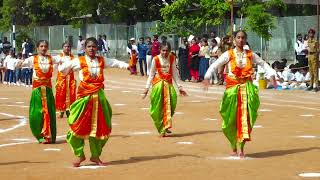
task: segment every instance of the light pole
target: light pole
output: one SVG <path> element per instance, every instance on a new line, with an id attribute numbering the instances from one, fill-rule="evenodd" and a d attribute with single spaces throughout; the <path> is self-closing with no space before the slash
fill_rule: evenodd
<path id="1" fill-rule="evenodd" d="M 230 9 L 231 7 L 230 11 L 230 15 L 231 15 L 230 19 L 231 23 L 230 21 L 230 26 L 231 30 L 230 28 L 231 36 L 230 36 L 231 38 L 231 42 L 233 42 L 233 36 L 234 28 L 233 30 L 234 24 L 234 16 L 233 18 L 234 14 L 234 9 L 233 11 L 234 4 L 234 0 L 227 0 L 228 3 L 230 3 Z"/>

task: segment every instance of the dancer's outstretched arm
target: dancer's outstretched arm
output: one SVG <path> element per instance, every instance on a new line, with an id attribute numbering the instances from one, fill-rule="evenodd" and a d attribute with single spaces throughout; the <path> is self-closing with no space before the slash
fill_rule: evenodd
<path id="1" fill-rule="evenodd" d="M 204 90 L 208 90 L 208 88 L 210 84 L 210 80 L 214 72 L 220 67 L 228 63 L 229 61 L 229 57 L 228 52 L 223 53 L 213 64 L 211 64 L 206 73 L 204 78 L 203 83 Z"/>
<path id="2" fill-rule="evenodd" d="M 143 93 L 142 99 L 143 99 L 147 96 L 149 89 L 151 85 L 151 83 L 154 77 L 155 77 L 156 71 L 155 61 L 153 58 L 150 70 L 150 72 L 147 82 L 145 89 Z"/>
<path id="3" fill-rule="evenodd" d="M 118 68 L 127 69 L 129 67 L 128 63 L 126 63 L 122 61 L 116 60 L 118 59 L 104 58 L 105 63 L 103 64 L 105 64 L 105 68 L 110 67 L 114 67 Z"/>
<path id="4" fill-rule="evenodd" d="M 174 84 L 175 82 L 176 87 L 178 87 L 180 95 L 183 96 L 187 96 L 187 94 L 185 90 L 183 88 L 181 84 L 179 84 L 179 75 L 178 73 L 176 61 L 174 61 L 172 66 L 171 69 L 172 67 L 173 79 Z"/>

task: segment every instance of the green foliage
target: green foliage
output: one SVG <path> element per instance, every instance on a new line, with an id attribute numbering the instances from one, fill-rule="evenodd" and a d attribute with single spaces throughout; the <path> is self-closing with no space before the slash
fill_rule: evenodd
<path id="1" fill-rule="evenodd" d="M 197 34 L 205 25 L 212 26 L 219 25 L 223 23 L 225 19 L 229 19 L 231 7 L 230 3 L 224 0 L 176 0 L 171 4 L 161 9 L 160 11 L 164 21 L 162 25 L 157 28 L 157 33 L 176 33 L 180 35 Z M 254 32 L 261 36 L 267 40 L 271 38 L 270 30 L 274 29 L 274 21 L 275 17 L 267 10 L 274 8 L 285 9 L 285 5 L 282 0 L 271 0 L 265 3 L 258 0 L 235 0 L 234 4 L 240 8 L 238 12 L 239 14 L 243 14 L 247 20 L 245 26 L 245 28 Z"/>
<path id="2" fill-rule="evenodd" d="M 2 16 L 0 20 L 0 30 L 7 30 L 10 28 L 12 21 L 12 15 L 16 16 L 18 25 L 32 26 L 39 25 L 46 25 L 69 24 L 79 27 L 83 24 L 88 23 L 122 22 L 133 23 L 137 21 L 150 21 L 159 19 L 161 17 L 159 12 L 161 8 L 165 6 L 162 0 L 67 0 L 4 0 L 0 0 L 0 11 Z M 167 3 L 172 3 L 173 0 L 166 0 Z M 84 17 L 88 15 L 92 15 L 89 17 Z"/>

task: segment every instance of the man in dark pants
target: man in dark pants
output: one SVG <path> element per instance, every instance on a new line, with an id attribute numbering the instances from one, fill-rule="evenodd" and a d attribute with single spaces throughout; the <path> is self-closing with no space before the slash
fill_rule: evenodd
<path id="1" fill-rule="evenodd" d="M 145 45 L 144 39 L 145 38 L 141 37 L 140 36 L 138 46 L 138 50 L 139 54 L 138 55 L 140 67 L 140 72 L 143 77 L 144 75 L 144 71 L 147 75 L 147 67 L 146 58 L 147 52 L 149 48 L 149 47 L 146 43 Z"/>
<path id="2" fill-rule="evenodd" d="M 308 66 L 308 63 L 306 57 L 306 53 L 307 51 L 305 46 L 303 42 L 303 39 L 301 34 L 298 34 L 297 36 L 297 40 L 295 44 L 295 48 L 296 58 L 300 65 L 304 66 Z"/>

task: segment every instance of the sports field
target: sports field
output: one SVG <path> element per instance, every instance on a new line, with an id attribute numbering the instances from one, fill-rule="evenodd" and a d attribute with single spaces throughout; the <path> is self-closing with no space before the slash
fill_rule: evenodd
<path id="1" fill-rule="evenodd" d="M 113 132 L 100 158 L 110 164 L 105 167 L 94 166 L 86 160 L 81 168 L 72 168 L 74 157 L 64 138 L 68 129 L 66 118 L 61 119 L 57 118 L 58 144 L 38 144 L 32 135 L 28 123 L 28 111 L 31 88 L 0 85 L 0 179 L 4 180 L 25 179 L 39 180 L 46 179 L 74 179 L 141 180 L 173 180 L 177 179 L 184 180 L 192 179 L 201 180 L 213 179 L 240 180 L 265 180 L 286 180 L 305 179 L 298 174 L 305 173 L 320 173 L 320 94 L 302 91 L 286 91 L 266 90 L 260 91 L 261 103 L 258 119 L 252 134 L 252 141 L 246 145 L 246 158 L 241 160 L 229 157 L 230 151 L 229 145 L 221 130 L 221 119 L 219 113 L 219 106 L 224 89 L 222 86 L 212 86 L 208 92 L 204 92 L 199 84 L 187 82 L 182 84 L 189 95 L 188 97 L 179 97 L 173 124 L 173 136 L 166 138 L 159 138 L 148 111 L 149 99 L 141 100 L 141 94 L 146 82 L 146 77 L 128 75 L 128 70 L 109 69 L 105 71 L 105 91 L 108 99 L 113 108 Z M 86 146 L 87 160 L 90 156 L 89 147 Z"/>

